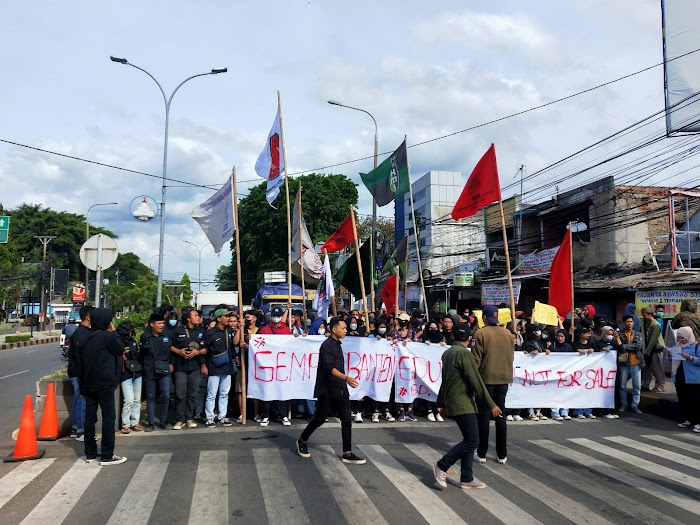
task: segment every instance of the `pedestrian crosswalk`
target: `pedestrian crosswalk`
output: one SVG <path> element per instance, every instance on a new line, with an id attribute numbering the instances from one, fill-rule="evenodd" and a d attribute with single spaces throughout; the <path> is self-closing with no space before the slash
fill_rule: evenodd
<path id="1" fill-rule="evenodd" d="M 685 432 L 631 436 L 580 437 L 560 440 L 534 439 L 510 445 L 507 465 L 500 465 L 490 456 L 485 464 L 474 464 L 474 475 L 489 485 L 485 490 L 459 490 L 459 464 L 450 469 L 447 490 L 439 490 L 433 480 L 432 465 L 451 445 L 437 438 L 428 443 L 358 444 L 357 452 L 367 458 L 367 466 L 342 464 L 335 446 L 310 443 L 311 460 L 299 458 L 293 448 L 270 443 L 248 448 L 225 446 L 218 450 L 147 451 L 118 467 L 103 467 L 83 460 L 45 459 L 4 466 L 0 472 L 0 525 L 36 525 L 73 523 L 145 525 L 151 523 L 309 525 L 319 523 L 338 523 L 380 525 L 416 523 L 534 525 L 568 523 L 580 525 L 606 525 L 639 522 L 667 525 L 700 522 L 700 441 Z"/>

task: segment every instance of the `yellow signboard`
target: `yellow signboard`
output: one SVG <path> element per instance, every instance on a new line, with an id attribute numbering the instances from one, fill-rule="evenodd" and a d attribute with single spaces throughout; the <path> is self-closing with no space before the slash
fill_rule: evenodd
<path id="1" fill-rule="evenodd" d="M 511 310 L 507 308 L 500 308 L 498 312 L 499 325 L 505 325 L 511 322 L 512 320 Z M 481 310 L 475 310 L 471 313 L 477 318 L 479 328 L 482 328 L 484 325 L 483 318 L 483 314 Z"/>
<path id="2" fill-rule="evenodd" d="M 535 305 L 533 311 L 532 319 L 534 323 L 543 324 L 553 326 L 559 326 L 559 316 L 556 307 L 535 301 Z"/>

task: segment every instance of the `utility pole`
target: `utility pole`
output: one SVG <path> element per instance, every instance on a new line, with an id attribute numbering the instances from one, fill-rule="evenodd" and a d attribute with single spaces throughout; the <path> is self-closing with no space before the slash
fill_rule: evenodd
<path id="1" fill-rule="evenodd" d="M 47 252 L 47 244 L 57 236 L 33 236 L 36 238 L 42 243 L 43 247 L 41 281 L 41 285 L 40 308 L 44 315 L 44 321 L 40 326 L 40 330 L 44 331 L 48 314 L 47 310 L 46 285 L 46 274 Z"/>

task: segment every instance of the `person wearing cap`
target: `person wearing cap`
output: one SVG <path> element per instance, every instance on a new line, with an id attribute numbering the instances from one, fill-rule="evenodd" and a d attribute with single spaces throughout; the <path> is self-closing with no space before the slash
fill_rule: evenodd
<path id="1" fill-rule="evenodd" d="M 394 342 L 398 343 L 400 342 L 405 345 L 409 342 L 421 342 L 422 330 L 417 331 L 410 325 L 411 321 L 411 317 L 405 312 L 401 312 L 398 316 L 397 321 L 398 327 L 393 333 L 392 337 Z M 408 420 L 416 422 L 417 418 L 414 413 L 412 403 L 399 403 L 398 421 L 401 422 Z"/>
<path id="2" fill-rule="evenodd" d="M 313 433 L 323 425 L 332 407 L 337 409 L 341 424 L 343 454 L 341 458 L 343 463 L 354 464 L 365 464 L 366 460 L 355 455 L 352 451 L 352 418 L 350 414 L 350 406 L 348 385 L 355 389 L 359 384 L 358 380 L 347 375 L 344 368 L 344 358 L 340 340 L 346 336 L 347 330 L 346 322 L 334 316 L 329 324 L 331 334 L 321 345 L 319 351 L 317 374 L 314 395 L 317 399 L 316 412 L 296 443 L 297 451 L 302 458 L 309 458 L 308 441 Z"/>
<path id="3" fill-rule="evenodd" d="M 144 430 L 149 431 L 155 430 L 155 410 L 156 390 L 160 391 L 159 416 L 158 427 L 164 430 L 167 426 L 171 380 L 172 355 L 171 348 L 173 340 L 172 334 L 165 327 L 165 317 L 163 313 L 152 313 L 149 318 L 149 330 L 144 330 L 140 341 L 143 357 L 143 383 L 146 392 L 147 410 L 147 424 Z"/>
<path id="4" fill-rule="evenodd" d="M 493 402 L 504 412 L 508 386 L 513 379 L 514 343 L 511 333 L 505 328 L 498 325 L 498 309 L 492 305 L 486 305 L 482 310 L 483 327 L 475 332 L 472 353 L 480 375 Z M 480 399 L 478 405 L 479 410 L 477 415 L 479 432 L 479 444 L 475 458 L 480 464 L 485 462 L 488 449 L 489 437 L 489 426 L 492 413 L 492 406 Z M 507 428 L 506 417 L 495 417 L 496 451 L 499 464 L 505 464 L 507 460 Z"/>
<path id="5" fill-rule="evenodd" d="M 285 315 L 285 311 L 279 306 L 273 306 L 270 312 L 270 322 L 259 330 L 259 335 L 292 335 L 290 328 L 284 323 Z M 260 426 L 266 428 L 269 424 L 271 406 L 274 402 L 275 407 L 278 412 L 282 425 L 287 426 L 291 425 L 288 415 L 289 410 L 288 405 L 288 401 L 260 401 L 261 419 Z"/>
<path id="6" fill-rule="evenodd" d="M 472 467 L 476 449 L 480 442 L 477 414 L 479 410 L 478 403 L 482 403 L 489 408 L 490 415 L 498 419 L 502 419 L 502 411 L 493 400 L 479 373 L 472 353 L 467 349 L 466 344 L 471 334 L 470 328 L 465 324 L 459 324 L 454 330 L 455 344 L 442 354 L 442 381 L 437 400 L 438 407 L 442 414 L 456 421 L 464 439 L 452 448 L 438 461 L 433 466 L 434 477 L 440 488 L 447 488 L 446 475 L 451 466 L 461 459 L 460 487 L 465 490 L 486 488 L 485 484 L 474 477 Z"/>
<path id="7" fill-rule="evenodd" d="M 214 313 L 216 324 L 213 328 L 207 330 L 204 337 L 205 362 L 200 371 L 208 376 L 207 385 L 207 394 L 205 406 L 206 427 L 213 428 L 216 424 L 214 409 L 218 393 L 218 422 L 223 426 L 227 427 L 232 426 L 231 420 L 227 417 L 229 392 L 231 388 L 232 376 L 235 372 L 231 333 L 229 327 L 229 319 L 232 314 L 227 308 L 218 308 Z"/>
<path id="8" fill-rule="evenodd" d="M 650 391 L 652 375 L 655 380 L 655 385 L 652 391 L 656 393 L 664 392 L 665 380 L 665 374 L 663 362 L 663 353 L 665 346 L 664 341 L 661 335 L 661 326 L 655 319 L 653 311 L 648 307 L 641 309 L 642 317 L 642 340 L 645 364 L 641 374 L 641 391 Z"/>

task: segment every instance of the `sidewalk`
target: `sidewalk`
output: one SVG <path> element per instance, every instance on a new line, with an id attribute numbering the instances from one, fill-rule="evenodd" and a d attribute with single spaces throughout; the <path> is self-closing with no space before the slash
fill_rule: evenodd
<path id="1" fill-rule="evenodd" d="M 15 334 L 8 334 L 0 335 L 0 350 L 30 346 L 49 343 L 58 343 L 60 340 L 61 331 L 55 329 L 50 332 L 46 331 L 42 332 L 35 330 L 33 336 L 33 338 L 25 342 L 5 343 L 6 336 L 17 335 Z M 28 333 L 23 332 L 19 335 L 28 335 Z"/>

